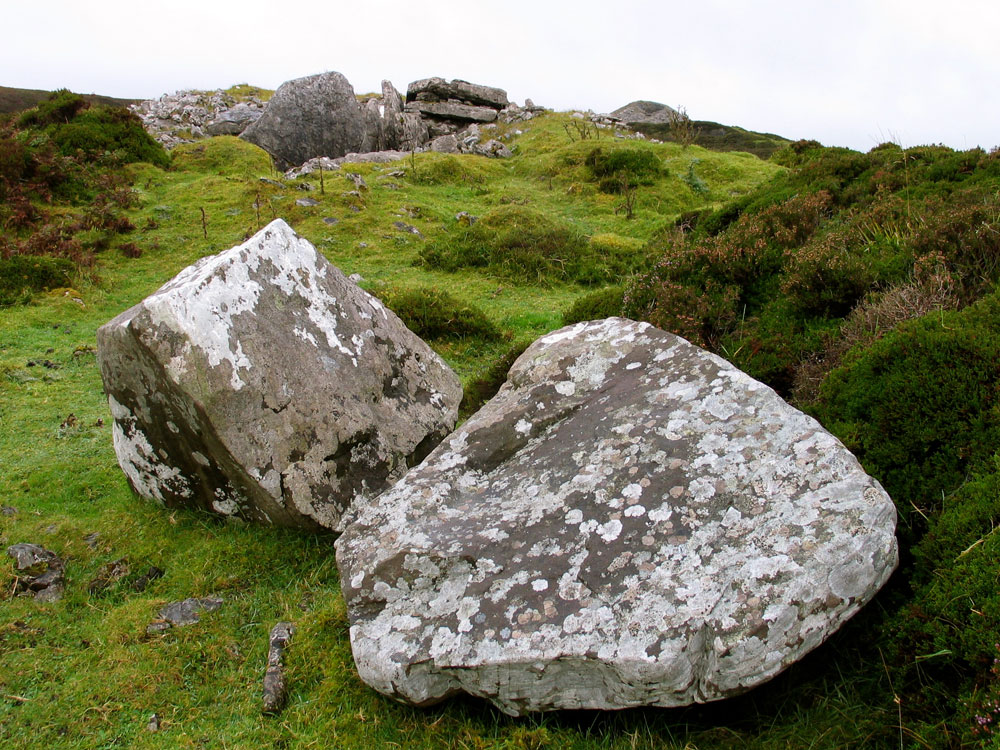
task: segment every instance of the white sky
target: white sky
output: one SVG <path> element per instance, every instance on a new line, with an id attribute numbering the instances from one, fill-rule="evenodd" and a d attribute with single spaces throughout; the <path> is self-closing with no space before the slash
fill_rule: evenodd
<path id="1" fill-rule="evenodd" d="M 502 87 L 520 104 L 526 97 L 554 110 L 587 109 L 605 113 L 638 98 L 684 106 L 691 117 L 864 150 L 890 139 L 907 146 L 941 142 L 958 149 L 1000 146 L 1000 3 L 996 0 L 826 0 L 572 0 L 433 1 L 345 0 L 171 0 L 155 3 L 138 0 L 0 0 L 4 42 L 0 47 L 0 85 L 44 89 L 61 88 L 128 98 L 152 98 L 184 88 L 214 89 L 244 82 L 275 89 L 283 81 L 329 70 L 343 72 L 358 93 L 377 90 L 385 77 L 404 93 L 408 82 L 433 75 Z"/>

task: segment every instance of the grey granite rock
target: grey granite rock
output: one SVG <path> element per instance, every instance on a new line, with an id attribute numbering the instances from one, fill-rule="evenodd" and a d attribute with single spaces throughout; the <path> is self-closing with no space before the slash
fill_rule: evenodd
<path id="1" fill-rule="evenodd" d="M 676 706 L 733 696 L 767 680 L 820 644 L 875 594 L 897 564 L 894 505 L 878 483 L 866 475 L 854 457 L 814 420 L 789 406 L 768 388 L 715 356 L 646 324 L 614 318 L 565 328 L 538 340 L 516 361 L 501 392 L 396 485 L 363 506 L 337 543 L 337 560 L 349 612 L 352 646 L 359 673 L 369 685 L 404 702 L 425 706 L 461 690 L 488 699 L 510 714 L 552 709 Z"/>
<path id="2" fill-rule="evenodd" d="M 261 117 L 243 131 L 240 137 L 261 147 L 273 157 L 279 169 L 284 170 L 297 166 L 314 157 L 325 156 L 333 158 L 352 152 L 371 150 L 365 147 L 368 141 L 366 121 L 351 85 L 343 75 L 334 71 L 284 82 L 268 102 Z"/>
<path id="3" fill-rule="evenodd" d="M 7 554 L 14 560 L 17 573 L 17 581 L 14 590 L 25 596 L 32 596 L 36 601 L 50 603 L 55 602 L 62 598 L 65 590 L 65 562 L 53 552 L 39 545 L 28 543 L 21 543 L 7 547 Z"/>
<path id="4" fill-rule="evenodd" d="M 222 515 L 288 526 L 334 529 L 355 497 L 381 492 L 421 458 L 454 426 L 461 393 L 460 381 L 441 359 L 391 312 L 349 280 L 279 219 L 243 244 L 192 265 L 145 300 L 98 330 L 98 360 L 114 420 L 113 436 L 119 462 L 136 493 L 170 506 L 198 507 Z"/>

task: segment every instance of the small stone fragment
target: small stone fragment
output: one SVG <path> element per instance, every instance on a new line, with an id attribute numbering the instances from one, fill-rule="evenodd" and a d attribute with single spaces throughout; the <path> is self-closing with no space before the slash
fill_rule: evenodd
<path id="1" fill-rule="evenodd" d="M 219 597 L 207 597 L 203 598 L 189 598 L 182 601 L 168 604 L 160 610 L 160 618 L 175 626 L 185 626 L 197 623 L 200 619 L 201 612 L 212 612 L 218 610 L 223 605 L 223 600 Z"/>
<path id="2" fill-rule="evenodd" d="M 151 566 L 146 573 L 138 577 L 131 585 L 132 589 L 138 592 L 143 592 L 151 581 L 161 578 L 164 574 L 163 570 L 155 566 Z"/>
<path id="3" fill-rule="evenodd" d="M 339 219 L 332 217 L 323 217 L 322 220 L 325 224 L 332 226 L 339 223 Z"/>
<path id="4" fill-rule="evenodd" d="M 147 731 L 152 732 L 157 732 L 160 727 L 160 723 L 158 715 L 155 713 L 151 714 L 151 715 L 147 725 Z"/>
<path id="5" fill-rule="evenodd" d="M 306 207 L 311 207 L 319 204 L 320 202 L 310 197 L 296 199 L 295 203 L 299 206 Z"/>
<path id="6" fill-rule="evenodd" d="M 18 511 L 15 507 L 11 506 L 2 506 L 0 509 L 0 515 L 7 516 L 12 516 L 16 515 Z"/>
<path id="7" fill-rule="evenodd" d="M 396 221 L 392 224 L 397 230 L 419 236 L 423 236 L 419 230 L 415 227 L 404 222 L 400 221 Z"/>
<path id="8" fill-rule="evenodd" d="M 130 567 L 127 558 L 123 557 L 102 566 L 95 577 L 91 581 L 88 586 L 88 591 L 93 594 L 101 593 L 126 576 L 130 573 Z"/>
<path id="9" fill-rule="evenodd" d="M 100 536 L 99 532 L 93 532 L 86 535 L 83 539 L 84 543 L 91 549 L 96 549 Z"/>
<path id="10" fill-rule="evenodd" d="M 55 602 L 62 598 L 65 588 L 64 562 L 54 553 L 38 545 L 26 543 L 9 546 L 6 553 L 14 559 L 18 573 L 15 591 L 24 596 L 33 596 L 39 602 Z"/>
<path id="11" fill-rule="evenodd" d="M 284 653 L 295 631 L 294 624 L 287 622 L 278 622 L 270 632 L 268 658 L 263 684 L 263 713 L 271 714 L 281 712 L 287 700 L 287 687 L 284 671 Z"/>

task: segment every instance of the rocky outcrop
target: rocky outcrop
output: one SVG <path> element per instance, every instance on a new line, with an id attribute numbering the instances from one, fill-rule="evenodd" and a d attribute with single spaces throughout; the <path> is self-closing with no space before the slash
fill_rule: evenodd
<path id="1" fill-rule="evenodd" d="M 241 137 L 267 151 L 282 170 L 297 166 L 316 156 L 338 157 L 351 152 L 373 150 L 367 147 L 370 140 L 365 119 L 352 87 L 341 73 L 327 72 L 286 82 L 279 87 L 268 103 L 263 115 L 242 133 Z"/>
<path id="2" fill-rule="evenodd" d="M 145 128 L 156 140 L 169 149 L 181 143 L 192 142 L 208 135 L 237 135 L 263 114 L 264 102 L 256 96 L 247 96 L 240 100 L 224 91 L 204 92 L 190 90 L 165 95 L 155 100 L 146 100 L 129 108 L 141 118 Z"/>
<path id="3" fill-rule="evenodd" d="M 460 122 L 478 122 L 483 123 L 496 121 L 497 117 L 497 111 L 488 107 L 480 107 L 450 102 L 435 102 L 417 101 L 406 105 L 408 111 L 417 112 L 423 116 L 436 119 Z"/>
<path id="4" fill-rule="evenodd" d="M 154 294 L 98 329 L 98 360 L 114 420 L 114 442 L 118 460 L 136 493 L 170 506 L 194 506 L 222 515 L 288 526 L 334 529 L 356 496 L 377 495 L 417 462 L 453 427 L 461 394 L 459 380 L 443 361 L 380 303 L 349 280 L 279 219 L 243 244 L 187 268 Z"/>
<path id="5" fill-rule="evenodd" d="M 766 387 L 719 358 L 646 324 L 612 318 L 565 328 L 538 340 L 517 360 L 499 394 L 392 488 L 362 507 L 336 545 L 343 592 L 348 603 L 353 653 L 362 678 L 378 690 L 410 704 L 426 705 L 461 690 L 488 699 L 512 715 L 534 710 L 686 705 L 735 695 L 770 678 L 824 641 L 874 595 L 897 564 L 894 504 L 835 438 Z"/>

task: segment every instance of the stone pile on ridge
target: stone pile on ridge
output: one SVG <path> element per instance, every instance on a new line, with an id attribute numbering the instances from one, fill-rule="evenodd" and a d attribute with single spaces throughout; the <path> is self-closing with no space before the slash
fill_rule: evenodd
<path id="1" fill-rule="evenodd" d="M 243 244 L 188 267 L 154 294 L 98 329 L 98 358 L 114 421 L 113 436 L 119 463 L 136 493 L 172 507 L 197 507 L 222 515 L 287 526 L 334 529 L 357 496 L 376 496 L 422 458 L 455 424 L 462 386 L 448 366 L 390 311 L 348 279 L 279 218 Z"/>
<path id="2" fill-rule="evenodd" d="M 676 706 L 721 699 L 766 681 L 822 643 L 878 591 L 897 564 L 894 505 L 884 491 L 837 439 L 764 386 L 723 360 L 647 324 L 612 318 L 562 329 L 537 341 L 516 361 L 501 392 L 394 486 L 362 506 L 336 544 L 342 590 L 347 601 L 353 654 L 362 679 L 379 691 L 411 704 L 427 705 L 460 691 L 487 698 L 509 714 L 552 709 L 615 709 L 641 705 Z"/>
<path id="3" fill-rule="evenodd" d="M 442 78 L 433 77 L 410 83 L 407 89 L 405 110 L 409 112 L 418 113 L 427 120 L 431 136 L 447 135 L 471 123 L 490 123 L 496 120 L 499 112 L 510 106 L 506 92 L 502 89 L 475 84 L 460 80 L 446 81 Z"/>

